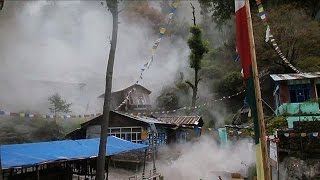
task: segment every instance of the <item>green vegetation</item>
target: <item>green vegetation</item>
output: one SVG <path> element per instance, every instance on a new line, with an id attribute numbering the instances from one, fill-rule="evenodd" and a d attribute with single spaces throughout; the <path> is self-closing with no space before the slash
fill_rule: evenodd
<path id="1" fill-rule="evenodd" d="M 266 124 L 266 128 L 267 134 L 273 134 L 273 132 L 277 129 L 285 128 L 289 126 L 288 125 L 287 122 L 286 117 L 282 116 L 277 116 L 279 117 L 275 117 L 272 119 L 267 121 Z"/>
<path id="2" fill-rule="evenodd" d="M 0 144 L 11 144 L 20 143 L 35 142 L 57 140 L 64 139 L 64 136 L 68 133 L 79 127 L 81 123 L 89 119 L 83 118 L 79 118 L 65 119 L 57 118 L 57 123 L 53 119 L 35 118 L 8 117 L 2 117 L 0 127 Z"/>
<path id="3" fill-rule="evenodd" d="M 199 91 L 206 90 L 206 98 L 199 96 L 197 100 L 197 104 L 201 104 L 218 98 L 236 93 L 244 89 L 240 72 L 241 70 L 240 63 L 234 61 L 238 55 L 235 50 L 234 11 L 234 0 L 199 0 L 201 13 L 203 20 L 198 25 L 202 30 L 202 38 L 208 40 L 208 53 L 203 56 L 200 67 L 199 74 L 202 79 L 199 84 Z M 320 1 L 312 0 L 307 2 L 295 0 L 291 1 L 286 0 L 282 1 L 264 1 L 263 4 L 267 13 L 267 17 L 272 33 L 283 53 L 291 63 L 303 72 L 315 72 L 320 71 L 320 55 L 318 50 L 320 49 L 320 35 L 317 30 L 320 26 L 319 19 L 316 19 L 316 14 L 320 9 Z M 259 72 L 264 72 L 265 75 L 261 78 L 262 97 L 273 107 L 273 85 L 268 74 L 281 73 L 293 73 L 293 70 L 283 63 L 280 58 L 271 46 L 265 42 L 265 34 L 266 28 L 258 15 L 258 8 L 253 0 L 251 3 L 251 10 L 253 21 L 254 34 Z M 227 108 L 227 116 L 230 117 L 243 105 L 243 95 L 228 99 L 213 107 L 202 107 L 207 110 L 197 110 L 195 113 L 203 116 L 205 121 L 209 127 L 214 125 L 214 117 L 206 115 L 206 112 L 221 106 Z M 174 93 L 177 98 L 173 98 L 176 104 L 185 106 L 184 98 L 193 96 L 190 92 L 181 98 L 178 94 L 180 89 L 173 85 Z M 168 92 L 173 92 L 171 88 L 163 89 L 162 96 Z M 273 129 L 277 126 L 282 127 L 282 123 L 269 126 Z M 166 107 L 168 103 L 159 104 L 160 107 Z M 266 111 L 266 116 L 272 116 L 271 112 Z M 191 71 L 187 77 L 193 76 Z M 191 20 L 189 20 L 188 24 L 192 24 Z M 275 123 L 280 122 L 276 118 Z M 190 19 L 192 15 L 190 12 Z"/>
<path id="4" fill-rule="evenodd" d="M 71 103 L 67 103 L 60 95 L 56 93 L 48 98 L 50 106 L 49 108 L 50 112 L 55 114 L 54 120 L 52 119 L 47 119 L 40 116 L 35 117 L 31 118 L 17 117 L 1 117 L 0 132 L 0 144 L 9 144 L 20 143 L 35 142 L 46 141 L 59 140 L 64 138 L 66 134 L 70 132 L 79 127 L 82 122 L 87 120 L 84 118 L 77 118 L 67 119 L 59 118 L 58 113 L 69 113 L 72 111 L 70 109 Z"/>
<path id="5" fill-rule="evenodd" d="M 193 108 L 196 104 L 198 89 L 198 85 L 201 79 L 199 76 L 199 72 L 201 69 L 201 62 L 205 53 L 208 53 L 208 47 L 207 42 L 202 40 L 202 34 L 201 30 L 198 26 L 194 24 L 195 25 L 190 28 L 190 31 L 192 35 L 188 40 L 187 42 L 191 51 L 190 55 L 189 56 L 190 63 L 190 67 L 194 69 L 194 83 L 188 80 L 186 82 L 192 89 L 193 92 L 192 97 L 192 106 Z"/>
<path id="6" fill-rule="evenodd" d="M 71 112 L 70 108 L 72 104 L 73 103 L 68 103 L 57 93 L 55 93 L 55 94 L 49 97 L 48 100 L 50 104 L 50 105 L 49 109 L 51 113 L 52 113 L 56 116 L 59 113 L 69 113 Z"/>

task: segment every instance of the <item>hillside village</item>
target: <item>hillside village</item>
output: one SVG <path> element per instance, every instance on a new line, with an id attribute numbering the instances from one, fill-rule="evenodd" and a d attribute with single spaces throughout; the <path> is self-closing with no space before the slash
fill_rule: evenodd
<path id="1" fill-rule="evenodd" d="M 320 2 L 315 0 L 299 1 L 200 0 L 184 1 L 175 0 L 149 1 L 119 1 L 115 0 L 97 1 L 12 1 L 0 0 L 0 82 L 0 180 L 73 180 L 77 179 L 144 180 L 206 179 L 233 180 L 237 179 L 260 180 L 315 180 L 320 178 L 320 35 L 317 30 L 320 26 Z"/>

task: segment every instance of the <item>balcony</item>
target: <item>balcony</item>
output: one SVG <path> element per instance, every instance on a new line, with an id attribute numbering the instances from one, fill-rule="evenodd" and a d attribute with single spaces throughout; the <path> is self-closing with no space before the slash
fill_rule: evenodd
<path id="1" fill-rule="evenodd" d="M 304 102 L 300 103 L 285 103 L 278 107 L 276 111 L 276 112 L 278 116 L 281 115 L 287 116 L 288 128 L 293 128 L 293 123 L 297 121 L 320 121 L 320 113 L 319 106 L 318 102 Z"/>
<path id="2" fill-rule="evenodd" d="M 278 107 L 276 111 L 277 115 L 297 116 L 302 116 L 302 115 L 306 116 L 315 115 L 320 115 L 319 105 L 318 102 L 303 102 L 301 103 L 285 103 Z"/>

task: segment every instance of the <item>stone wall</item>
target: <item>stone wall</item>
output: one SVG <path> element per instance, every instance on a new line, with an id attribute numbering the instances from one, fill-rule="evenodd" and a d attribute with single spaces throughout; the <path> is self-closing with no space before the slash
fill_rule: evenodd
<path id="1" fill-rule="evenodd" d="M 320 159 L 310 159 L 302 160 L 298 158 L 292 157 L 286 157 L 280 164 L 280 180 L 316 180 L 320 179 Z"/>

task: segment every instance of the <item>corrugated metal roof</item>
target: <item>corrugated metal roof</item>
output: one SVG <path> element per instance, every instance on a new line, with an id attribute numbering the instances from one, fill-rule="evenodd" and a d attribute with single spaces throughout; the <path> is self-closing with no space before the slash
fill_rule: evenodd
<path id="1" fill-rule="evenodd" d="M 293 80 L 302 79 L 313 79 L 320 78 L 320 72 L 311 72 L 309 73 L 303 73 L 287 74 L 271 74 L 270 77 L 275 81 Z"/>
<path id="2" fill-rule="evenodd" d="M 133 119 L 147 123 L 162 124 L 169 124 L 167 123 L 162 121 L 155 118 L 148 117 L 144 116 L 137 116 L 123 113 L 117 112 L 115 112 L 124 116 L 126 116 Z"/>
<path id="3" fill-rule="evenodd" d="M 172 124 L 180 126 L 183 125 L 198 125 L 201 118 L 200 116 L 166 116 L 162 117 L 158 117 L 157 119 L 161 121 L 165 122 L 169 124 Z"/>

